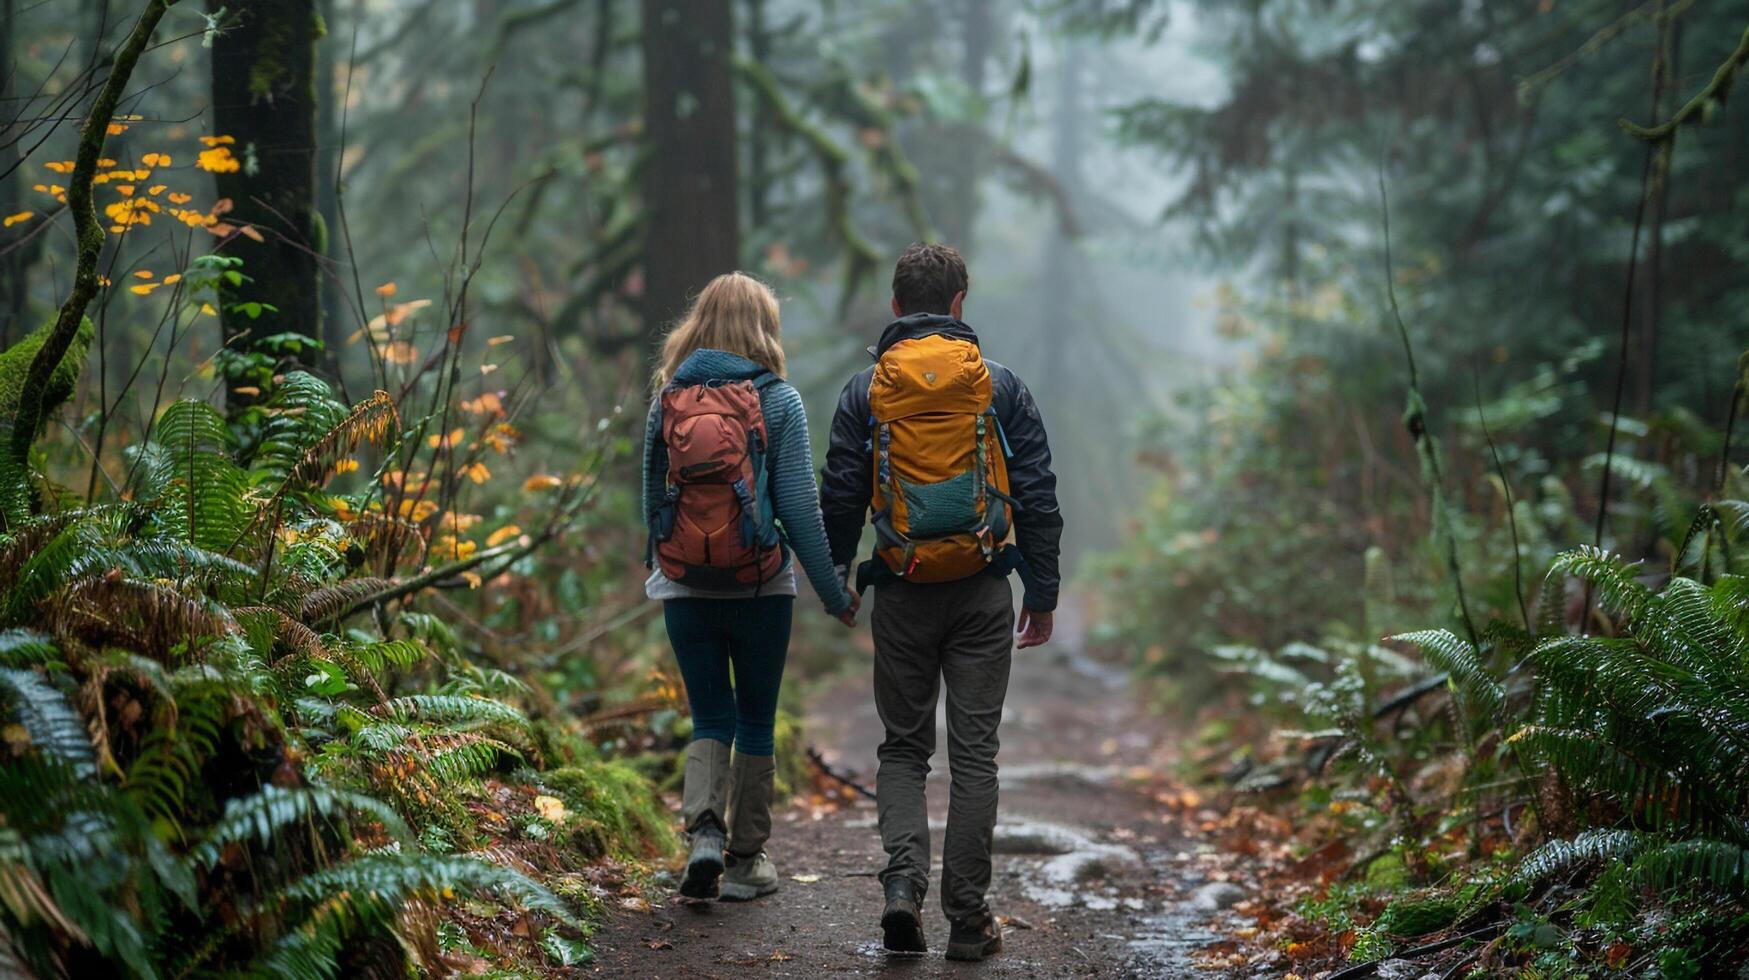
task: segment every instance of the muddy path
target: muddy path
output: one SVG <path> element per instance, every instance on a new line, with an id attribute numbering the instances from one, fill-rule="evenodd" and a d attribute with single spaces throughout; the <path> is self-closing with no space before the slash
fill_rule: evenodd
<path id="1" fill-rule="evenodd" d="M 879 950 L 880 886 L 873 874 L 884 864 L 871 801 L 826 809 L 798 802 L 777 814 L 771 851 L 785 880 L 779 893 L 755 903 L 686 906 L 660 895 L 648 912 L 616 908 L 595 937 L 595 975 L 618 977 L 707 978 L 756 974 L 778 977 L 1217 977 L 1205 949 L 1218 940 L 1223 907 L 1243 898 L 1246 890 L 1223 882 L 1244 877 L 1242 861 L 1189 834 L 1164 777 L 1176 754 L 1170 726 L 1137 704 L 1123 669 L 1085 655 L 1076 611 L 1066 607 L 1059 617 L 1059 638 L 1045 648 L 1017 652 L 1001 734 L 1001 802 L 991 906 L 1007 922 L 1004 952 L 982 964 L 951 963 L 940 955 L 948 934 L 933 885 L 924 921 L 932 952 L 922 959 L 889 958 Z M 862 670 L 822 686 L 810 700 L 806 731 L 834 768 L 871 785 L 881 730 Z M 940 836 L 948 792 L 944 749 L 938 749 L 929 785 L 938 883 Z M 1239 976 L 1279 976 L 1281 971 L 1254 964 Z"/>

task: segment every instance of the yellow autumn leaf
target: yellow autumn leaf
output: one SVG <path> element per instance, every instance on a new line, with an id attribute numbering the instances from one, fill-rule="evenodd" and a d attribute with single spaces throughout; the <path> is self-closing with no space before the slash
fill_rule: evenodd
<path id="1" fill-rule="evenodd" d="M 137 295 L 145 296 L 150 294 L 162 284 L 159 283 L 145 283 L 134 285 L 129 287 L 131 292 Z"/>
<path id="2" fill-rule="evenodd" d="M 523 488 L 525 492 L 536 492 L 548 490 L 561 486 L 563 482 L 560 478 L 549 474 L 536 474 L 529 477 L 524 481 Z"/>
<path id="3" fill-rule="evenodd" d="M 555 824 L 562 823 L 568 815 L 567 810 L 563 802 L 556 797 L 544 795 L 538 795 L 534 801 L 534 806 L 538 814 L 547 821 Z"/>
<path id="4" fill-rule="evenodd" d="M 151 270 L 141 269 L 131 273 L 134 277 L 142 279 L 152 279 L 155 275 Z"/>
<path id="5" fill-rule="evenodd" d="M 165 277 L 161 282 L 165 285 L 170 285 L 179 282 L 182 278 L 182 274 L 172 274 Z"/>
<path id="6" fill-rule="evenodd" d="M 114 189 L 116 192 L 124 197 L 132 197 L 136 188 L 131 184 L 123 184 L 117 185 Z"/>
<path id="7" fill-rule="evenodd" d="M 462 473 L 470 479 L 474 484 L 482 484 L 490 479 L 490 470 L 482 463 L 477 461 L 462 469 Z"/>
<path id="8" fill-rule="evenodd" d="M 117 165 L 117 161 L 110 158 L 99 158 L 96 164 L 98 167 L 105 168 L 112 168 Z"/>
<path id="9" fill-rule="evenodd" d="M 471 589 L 479 589 L 483 583 L 481 576 L 477 573 L 472 571 L 467 571 L 462 573 L 460 577 L 468 583 Z"/>
<path id="10" fill-rule="evenodd" d="M 212 316 L 217 316 L 217 310 L 211 305 L 213 304 L 203 302 L 200 307 L 200 312 L 205 315 Z"/>
<path id="11" fill-rule="evenodd" d="M 334 466 L 333 471 L 335 475 L 353 472 L 357 471 L 360 467 L 360 463 L 357 459 L 347 458 L 338 461 Z"/>
<path id="12" fill-rule="evenodd" d="M 44 165 L 47 169 L 55 173 L 66 174 L 70 173 L 75 167 L 75 161 L 69 160 L 64 161 L 47 161 Z"/>
<path id="13" fill-rule="evenodd" d="M 486 543 L 488 547 L 495 547 L 518 536 L 522 533 L 519 526 L 512 524 L 501 527 L 494 531 L 488 536 Z"/>
<path id="14" fill-rule="evenodd" d="M 153 196 L 157 196 L 161 194 L 167 189 L 167 185 L 163 184 L 156 184 L 148 187 L 148 193 Z"/>
<path id="15" fill-rule="evenodd" d="M 203 151 L 198 155 L 196 166 L 204 170 L 214 173 L 227 173 L 238 172 L 241 168 L 241 164 L 232 154 L 228 147 L 221 146 Z"/>
<path id="16" fill-rule="evenodd" d="M 200 141 L 205 145 L 209 147 L 215 147 L 235 143 L 234 137 L 227 135 L 218 135 L 216 136 L 204 136 L 200 137 Z"/>
<path id="17" fill-rule="evenodd" d="M 130 128 L 127 124 L 112 122 L 107 125 L 106 131 L 107 135 L 116 136 L 123 134 Z"/>
<path id="18" fill-rule="evenodd" d="M 472 414 L 499 414 L 504 410 L 500 396 L 494 392 L 484 392 L 477 398 L 460 402 L 462 409 Z"/>
<path id="19" fill-rule="evenodd" d="M 0 222 L 0 226 L 9 228 L 15 224 L 29 220 L 36 212 L 27 210 L 12 214 L 7 216 Z"/>
<path id="20" fill-rule="evenodd" d="M 155 152 L 143 154 L 141 160 L 142 164 L 148 167 L 169 166 L 172 164 L 172 158 L 167 154 Z"/>
<path id="21" fill-rule="evenodd" d="M 457 445 L 465 436 L 465 430 L 458 427 L 447 435 L 433 434 L 427 438 L 427 443 L 430 448 L 449 447 Z"/>
<path id="22" fill-rule="evenodd" d="M 171 192 L 167 197 L 172 203 L 179 204 L 184 204 L 191 200 L 192 196 L 189 194 L 178 192 Z"/>
<path id="23" fill-rule="evenodd" d="M 499 335 L 489 338 L 486 342 L 488 346 L 498 346 L 512 341 L 515 339 L 514 335 Z"/>

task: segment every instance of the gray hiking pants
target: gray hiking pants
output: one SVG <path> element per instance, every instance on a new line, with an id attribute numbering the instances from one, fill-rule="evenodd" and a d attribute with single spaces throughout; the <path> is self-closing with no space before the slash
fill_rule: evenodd
<path id="1" fill-rule="evenodd" d="M 943 680 L 947 688 L 946 721 L 951 789 L 943 852 L 942 907 L 951 920 L 983 914 L 991 875 L 992 835 L 998 809 L 997 734 L 1010 673 L 1014 619 L 1013 601 L 1007 579 L 982 573 L 961 581 L 933 584 L 890 582 L 876 586 L 872 622 L 875 653 L 873 694 L 886 736 L 878 751 L 877 799 L 880 834 L 890 860 L 880 879 L 907 878 L 917 886 L 919 898 L 927 892 L 930 868 L 930 840 L 925 784 L 936 742 L 936 705 Z"/>

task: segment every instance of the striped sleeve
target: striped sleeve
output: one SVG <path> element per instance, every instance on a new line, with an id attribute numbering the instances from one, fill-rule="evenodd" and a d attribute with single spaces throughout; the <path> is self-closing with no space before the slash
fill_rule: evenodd
<path id="1" fill-rule="evenodd" d="M 819 505 L 805 409 L 799 392 L 786 382 L 766 388 L 765 413 L 772 440 L 772 456 L 769 464 L 775 513 L 794 555 L 829 614 L 835 615 L 850 607 L 850 598 L 833 565 Z"/>

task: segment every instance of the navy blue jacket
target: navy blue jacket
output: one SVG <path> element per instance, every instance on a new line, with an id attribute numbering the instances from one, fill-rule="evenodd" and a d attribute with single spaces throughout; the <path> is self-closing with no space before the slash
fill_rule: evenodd
<path id="1" fill-rule="evenodd" d="M 1011 494 L 1018 504 L 1014 514 L 1015 542 L 1027 566 L 1025 607 L 1038 613 L 1055 610 L 1059 587 L 1059 545 L 1063 524 L 1056 497 L 1056 484 L 1046 432 L 1039 410 L 1026 386 L 1012 371 L 994 361 L 985 360 L 991 375 L 993 404 L 1011 455 L 1007 462 Z M 874 369 L 872 365 L 852 378 L 842 393 L 831 426 L 828 453 L 821 483 L 821 502 L 833 563 L 846 569 L 853 563 L 872 500 L 873 476 L 869 391 Z M 869 350 L 876 358 L 898 341 L 936 335 L 978 343 L 972 328 L 950 316 L 922 313 L 901 318 L 886 326 L 878 344 Z"/>

